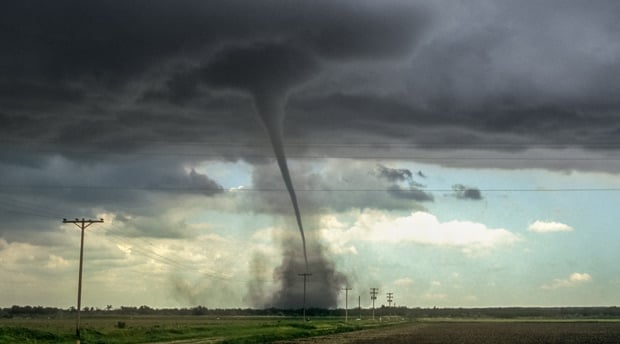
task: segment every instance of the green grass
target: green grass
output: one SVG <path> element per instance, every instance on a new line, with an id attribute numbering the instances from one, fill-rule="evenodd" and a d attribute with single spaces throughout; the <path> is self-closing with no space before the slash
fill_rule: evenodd
<path id="1" fill-rule="evenodd" d="M 288 340 L 297 338 L 331 334 L 393 324 L 399 322 L 395 320 L 387 322 L 351 320 L 345 323 L 342 318 L 320 318 L 304 321 L 299 318 L 271 317 L 235 317 L 187 316 L 153 317 L 146 316 L 134 317 L 103 317 L 83 317 L 81 323 L 81 344 L 99 343 L 122 344 L 162 342 L 198 338 L 211 340 L 215 343 L 266 343 L 278 340 Z M 11 319 L 0 319 L 0 343 L 76 343 L 75 319 L 47 319 L 13 318 Z M 125 328 L 118 328 L 119 322 L 125 322 Z"/>
<path id="2" fill-rule="evenodd" d="M 263 317 L 259 316 L 241 317 L 191 316 L 87 316 L 82 318 L 82 344 L 121 344 L 169 342 L 183 340 L 200 339 L 201 342 L 234 344 L 247 343 L 267 343 L 279 340 L 286 340 L 396 325 L 402 325 L 389 330 L 415 329 L 406 336 L 396 335 L 388 338 L 390 343 L 450 343 L 457 339 L 463 343 L 604 343 L 620 343 L 620 321 L 616 319 L 567 319 L 529 318 L 509 319 L 487 318 L 422 318 L 414 320 L 403 320 L 398 317 L 384 317 L 382 321 L 365 320 L 344 322 L 342 318 L 315 317 L 308 321 L 290 317 Z M 0 320 L 0 344 L 9 343 L 45 344 L 50 343 L 76 343 L 74 318 L 13 318 Z M 125 323 L 124 329 L 118 326 L 119 322 Z"/>

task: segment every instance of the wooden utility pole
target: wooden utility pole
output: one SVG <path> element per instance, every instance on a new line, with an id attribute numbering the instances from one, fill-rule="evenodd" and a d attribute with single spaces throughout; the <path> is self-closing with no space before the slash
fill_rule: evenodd
<path id="1" fill-rule="evenodd" d="M 375 301 L 377 297 L 378 289 L 379 288 L 370 288 L 370 293 L 372 301 L 372 319 L 375 320 Z"/>
<path id="2" fill-rule="evenodd" d="M 358 320 L 361 320 L 362 318 L 361 301 L 361 295 L 358 295 L 358 302 L 359 316 Z"/>
<path id="3" fill-rule="evenodd" d="M 348 291 L 353 289 L 351 288 L 346 287 L 342 289 L 345 290 L 345 322 L 348 322 Z"/>
<path id="4" fill-rule="evenodd" d="M 309 273 L 305 272 L 307 273 L 298 274 L 299 276 L 303 276 L 303 281 L 304 279 L 303 286 L 303 315 L 304 321 L 307 320 L 306 317 L 306 283 L 307 277 L 312 275 L 313 274 Z"/>
<path id="5" fill-rule="evenodd" d="M 78 294 L 77 305 L 76 335 L 79 343 L 80 335 L 80 323 L 81 301 L 82 277 L 83 257 L 84 235 L 84 230 L 88 227 L 94 223 L 104 223 L 103 219 L 95 220 L 86 220 L 83 218 L 80 220 L 76 218 L 75 220 L 71 220 L 63 219 L 63 223 L 72 223 L 81 229 L 80 259 L 79 264 Z"/>
<path id="6" fill-rule="evenodd" d="M 388 307 L 391 308 L 391 304 L 393 301 L 393 294 L 392 292 L 388 292 L 387 295 Z"/>

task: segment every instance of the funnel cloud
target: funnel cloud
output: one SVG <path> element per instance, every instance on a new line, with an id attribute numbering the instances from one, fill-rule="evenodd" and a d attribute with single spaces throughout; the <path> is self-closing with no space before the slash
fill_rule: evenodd
<path id="1" fill-rule="evenodd" d="M 308 79 L 317 69 L 317 62 L 308 52 L 301 49 L 279 44 L 267 43 L 258 43 L 244 47 L 231 47 L 220 52 L 204 69 L 203 75 L 207 83 L 214 86 L 235 89 L 239 89 L 249 92 L 254 98 L 255 107 L 263 125 L 269 136 L 276 159 L 291 200 L 301 237 L 306 271 L 308 271 L 308 260 L 305 236 L 297 198 L 290 175 L 282 141 L 283 132 L 284 108 L 287 94 L 292 87 Z"/>

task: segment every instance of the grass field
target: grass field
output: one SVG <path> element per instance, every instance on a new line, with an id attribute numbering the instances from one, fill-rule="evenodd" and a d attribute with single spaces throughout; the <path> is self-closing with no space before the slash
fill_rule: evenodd
<path id="1" fill-rule="evenodd" d="M 320 318 L 304 321 L 300 318 L 272 317 L 230 317 L 196 316 L 163 316 L 107 317 L 100 316 L 96 317 L 83 317 L 81 321 L 81 344 L 98 343 L 124 344 L 135 343 L 152 343 L 200 338 L 215 343 L 266 343 L 278 340 L 289 340 L 297 338 L 332 334 L 394 324 L 396 320 L 379 322 L 351 320 L 345 323 L 342 318 Z M 13 318 L 9 319 L 0 319 L 0 343 L 76 343 L 75 319 L 71 318 L 60 319 L 30 318 Z"/>
<path id="2" fill-rule="evenodd" d="M 344 322 L 342 318 L 315 318 L 305 322 L 299 318 L 273 317 L 156 316 L 119 317 L 115 316 L 92 316 L 82 318 L 82 343 L 206 343 L 268 343 L 276 341 L 294 342 L 298 338 L 326 336 L 312 340 L 316 343 L 458 343 L 593 343 L 620 344 L 620 323 L 617 319 L 577 320 L 557 319 L 483 319 L 473 320 L 469 318 L 456 319 L 436 318 L 407 320 L 397 317 L 374 321 L 369 320 Z M 75 319 L 12 318 L 0 320 L 0 343 L 75 343 Z M 126 326 L 119 326 L 120 321 Z"/>

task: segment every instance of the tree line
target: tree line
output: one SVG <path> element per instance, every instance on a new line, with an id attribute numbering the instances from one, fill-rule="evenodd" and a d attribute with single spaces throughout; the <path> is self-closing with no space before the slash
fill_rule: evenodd
<path id="1" fill-rule="evenodd" d="M 606 307 L 505 307 L 483 308 L 424 308 L 390 307 L 382 306 L 374 310 L 375 317 L 390 316 L 398 316 L 410 318 L 515 318 L 567 318 L 620 318 L 620 308 L 614 306 Z M 113 307 L 109 305 L 103 308 L 85 306 L 82 310 L 83 315 L 106 316 L 110 315 L 119 316 L 137 316 L 141 315 L 164 316 L 301 316 L 303 309 L 290 309 L 268 308 L 263 309 L 243 308 L 209 308 L 202 306 L 187 308 L 152 308 L 146 305 L 138 306 L 127 306 Z M 75 307 L 64 308 L 37 306 L 21 306 L 16 305 L 6 308 L 0 308 L 0 318 L 25 317 L 67 317 L 77 312 Z M 305 311 L 308 316 L 345 316 L 345 310 L 340 308 L 335 309 L 309 308 Z M 350 318 L 362 318 L 366 319 L 372 316 L 373 310 L 368 308 L 349 308 L 348 313 Z"/>

